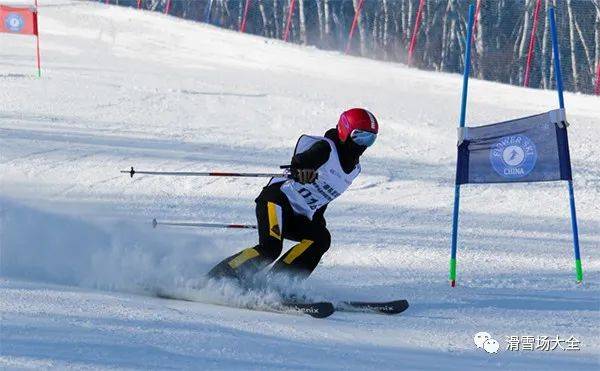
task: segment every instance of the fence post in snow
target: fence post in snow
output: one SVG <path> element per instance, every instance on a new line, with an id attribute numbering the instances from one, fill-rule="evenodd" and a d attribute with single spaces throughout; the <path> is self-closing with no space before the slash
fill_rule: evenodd
<path id="1" fill-rule="evenodd" d="M 414 25 L 408 52 L 408 65 L 411 66 L 412 62 L 413 55 L 417 40 L 417 37 L 419 30 L 421 22 L 423 10 L 425 4 L 425 0 L 420 0 L 419 6 L 417 12 Z"/>
<path id="2" fill-rule="evenodd" d="M 291 0 L 288 12 L 285 29 L 283 39 L 285 41 L 289 40 L 288 39 L 289 33 L 291 25 L 291 19 L 294 11 L 296 0 Z"/>
<path id="3" fill-rule="evenodd" d="M 539 16 L 539 12 L 541 7 L 541 0 L 537 0 L 536 7 L 535 6 L 534 16 L 531 34 L 530 38 L 529 47 L 524 75 L 524 86 L 527 87 L 529 86 L 530 72 L 530 68 L 535 47 L 535 39 L 536 35 Z"/>
<path id="4" fill-rule="evenodd" d="M 354 31 L 357 25 L 358 19 L 360 15 L 364 1 L 365 0 L 360 0 L 356 11 L 353 20 L 349 34 L 347 43 L 345 51 L 346 55 L 349 52 L 352 39 Z"/>

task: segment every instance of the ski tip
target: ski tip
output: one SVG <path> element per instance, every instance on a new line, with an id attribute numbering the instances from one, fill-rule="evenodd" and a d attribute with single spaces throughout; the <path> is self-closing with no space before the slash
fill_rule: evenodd
<path id="1" fill-rule="evenodd" d="M 382 313 L 391 314 L 397 314 L 403 312 L 409 308 L 409 304 L 407 300 L 399 300 L 388 303 L 392 306 L 392 310 L 388 312 L 384 312 Z"/>
<path id="2" fill-rule="evenodd" d="M 306 312 L 305 313 L 315 318 L 324 318 L 328 317 L 334 313 L 335 309 L 333 304 L 329 302 L 318 302 L 320 303 L 315 303 L 312 305 L 316 311 L 312 311 Z"/>
<path id="3" fill-rule="evenodd" d="M 369 305 L 369 309 L 379 313 L 391 315 L 398 314 L 408 309 L 409 305 L 408 300 L 397 300 L 393 301 Z"/>
<path id="4" fill-rule="evenodd" d="M 367 312 L 391 315 L 398 314 L 403 312 L 408 309 L 409 305 L 407 300 L 402 299 L 388 302 L 345 302 L 341 303 L 340 310 L 344 311 L 359 312 Z"/>

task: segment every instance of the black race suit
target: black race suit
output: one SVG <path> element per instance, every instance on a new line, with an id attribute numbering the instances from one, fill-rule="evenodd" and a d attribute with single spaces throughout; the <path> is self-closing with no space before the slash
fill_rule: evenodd
<path id="1" fill-rule="evenodd" d="M 295 214 L 287 198 L 280 189 L 282 183 L 276 183 L 265 186 L 256 200 L 256 214 L 258 225 L 259 243 L 255 246 L 241 251 L 225 259 L 213 268 L 209 273 L 209 277 L 214 278 L 229 277 L 243 279 L 256 273 L 277 260 L 273 266 L 272 271 L 278 273 L 285 273 L 302 278 L 308 277 L 318 264 L 322 256 L 330 247 L 331 239 L 324 216 L 327 204 L 316 211 L 312 220 L 303 215 Z M 301 169 L 317 169 L 327 161 L 331 153 L 331 146 L 325 141 L 317 141 L 306 151 L 294 155 L 291 162 L 292 168 Z M 331 129 L 324 135 L 335 142 L 343 169 L 349 173 L 358 164 L 358 155 L 343 156 L 348 153 L 338 139 L 336 129 Z M 284 238 L 298 243 L 280 257 L 282 251 Z M 279 215 L 274 211 L 279 207 Z"/>

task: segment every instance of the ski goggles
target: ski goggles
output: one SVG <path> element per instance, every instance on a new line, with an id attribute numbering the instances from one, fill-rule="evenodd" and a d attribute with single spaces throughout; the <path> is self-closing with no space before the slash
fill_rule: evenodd
<path id="1" fill-rule="evenodd" d="M 377 137 L 377 134 L 371 132 L 358 129 L 356 129 L 351 132 L 350 136 L 352 140 L 352 141 L 358 145 L 368 147 L 372 145 L 375 141 Z"/>

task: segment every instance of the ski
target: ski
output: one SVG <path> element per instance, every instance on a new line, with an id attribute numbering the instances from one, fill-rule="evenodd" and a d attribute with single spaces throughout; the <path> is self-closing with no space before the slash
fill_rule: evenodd
<path id="1" fill-rule="evenodd" d="M 304 303 L 282 302 L 282 307 L 297 311 L 302 313 L 307 314 L 315 318 L 324 318 L 328 317 L 334 313 L 335 309 L 334 305 L 330 302 L 320 302 Z"/>
<path id="2" fill-rule="evenodd" d="M 290 301 L 283 301 L 272 305 L 256 306 L 251 305 L 243 306 L 236 306 L 218 303 L 205 303 L 208 304 L 219 305 L 228 307 L 278 313 L 287 313 L 294 312 L 308 315 L 315 318 L 326 318 L 333 314 L 336 310 L 332 302 L 315 302 L 301 303 Z M 155 296 L 162 299 L 182 301 L 193 302 L 200 302 L 184 296 L 182 295 L 173 294 L 158 290 L 160 291 L 155 292 Z"/>
<path id="3" fill-rule="evenodd" d="M 363 302 L 351 301 L 343 302 L 339 303 L 335 309 L 338 311 L 353 312 L 365 312 L 383 314 L 392 315 L 401 313 L 408 309 L 409 305 L 407 300 L 394 300 L 396 301 L 382 302 Z"/>

